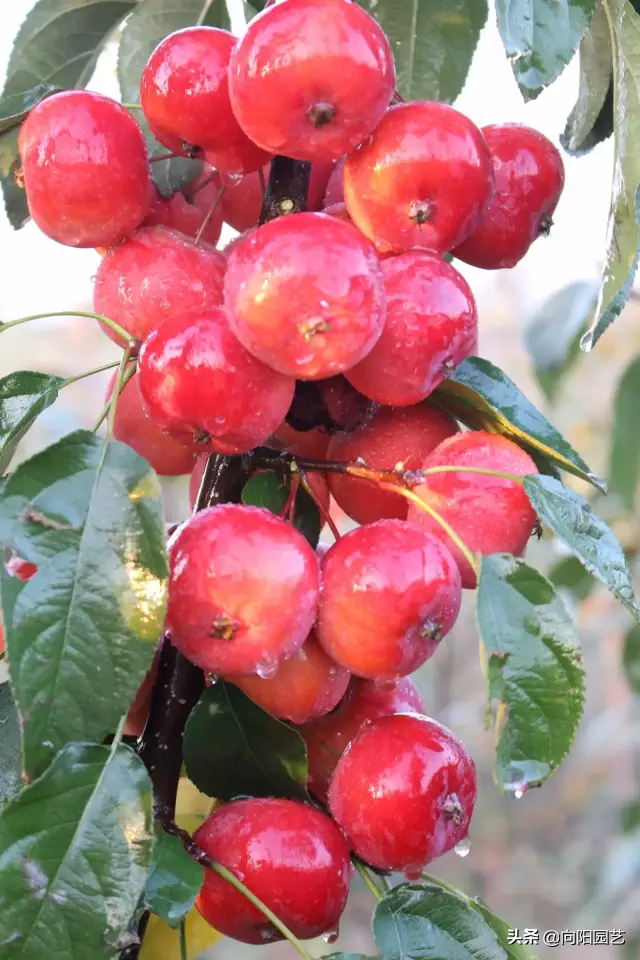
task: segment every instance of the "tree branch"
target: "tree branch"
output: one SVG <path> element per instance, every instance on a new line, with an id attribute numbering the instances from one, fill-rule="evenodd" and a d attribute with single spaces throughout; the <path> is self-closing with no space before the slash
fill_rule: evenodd
<path id="1" fill-rule="evenodd" d="M 311 168 L 310 163 L 295 160 L 282 156 L 274 156 L 270 166 L 270 172 L 259 221 L 259 226 L 284 215 L 306 211 L 308 206 L 308 193 Z"/>

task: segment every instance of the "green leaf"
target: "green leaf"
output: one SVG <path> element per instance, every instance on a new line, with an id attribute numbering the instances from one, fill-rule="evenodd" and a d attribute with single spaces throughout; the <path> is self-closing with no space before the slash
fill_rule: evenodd
<path id="1" fill-rule="evenodd" d="M 140 82 L 143 70 L 151 54 L 160 41 L 172 32 L 201 22 L 201 17 L 205 14 L 204 24 L 230 30 L 230 23 L 225 0 L 185 0 L 178 4 L 175 0 L 146 0 L 136 5 L 124 28 L 118 51 L 118 76 L 122 97 L 125 102 L 138 103 L 140 98 Z M 202 161 L 177 158 L 171 160 L 152 163 L 153 180 L 162 194 L 168 196 L 185 186 L 202 172 Z M 143 116 L 138 111 L 136 117 L 145 132 L 152 157 L 167 153 L 167 149 L 153 137 Z"/>
<path id="2" fill-rule="evenodd" d="M 319 959 L 321 960 L 376 960 L 378 959 L 367 955 L 360 954 L 337 952 L 339 953 L 333 953 L 329 955 L 325 955 Z"/>
<path id="3" fill-rule="evenodd" d="M 539 476 L 526 476 L 522 483 L 538 516 L 575 554 L 589 572 L 608 588 L 611 592 L 632 614 L 636 619 L 640 620 L 640 608 L 635 598 L 630 573 L 622 547 L 611 530 L 594 512 L 590 503 L 580 494 L 551 477 Z"/>
<path id="4" fill-rule="evenodd" d="M 161 828 L 157 828 L 157 837 L 151 869 L 145 893 L 145 905 L 154 913 L 158 915 L 171 927 L 177 928 L 182 920 L 193 906 L 204 880 L 204 869 L 187 854 L 179 838 L 165 833 Z"/>
<path id="5" fill-rule="evenodd" d="M 497 749 L 495 776 L 501 789 L 520 793 L 543 782 L 560 763 L 570 748 L 583 711 L 585 690 L 581 655 L 574 626 L 552 583 L 521 560 L 506 554 L 496 554 L 483 558 L 477 598 L 477 615 L 484 652 L 488 685 L 488 702 L 497 701 L 496 721 Z"/>
<path id="6" fill-rule="evenodd" d="M 9 464 L 16 446 L 40 414 L 56 400 L 60 388 L 64 383 L 64 379 L 53 375 L 30 371 L 14 372 L 0 380 L 0 473 L 4 472 Z"/>
<path id="7" fill-rule="evenodd" d="M 25 18 L 16 37 L 9 60 L 4 90 L 5 94 L 21 92 L 42 83 L 51 84 L 62 88 L 83 87 L 89 81 L 100 51 L 108 35 L 136 4 L 135 0 L 38 0 Z"/>
<path id="8" fill-rule="evenodd" d="M 463 88 L 480 33 L 487 19 L 488 9 L 486 0 L 357 0 L 360 4 L 379 21 L 390 41 L 396 64 L 397 76 L 396 88 L 403 98 L 438 100 L 453 103 Z"/>
<path id="9" fill-rule="evenodd" d="M 511 62 L 514 74 L 525 101 L 535 98 L 558 77 L 576 52 L 580 40 L 588 27 L 590 18 L 595 6 L 595 0 L 497 0 L 496 7 L 498 26 L 507 56 Z"/>
<path id="10" fill-rule="evenodd" d="M 434 882 L 425 881 L 420 883 L 406 883 L 393 888 L 376 906 L 373 921 L 374 939 L 387 960 L 485 960 L 507 960 L 508 954 L 492 928 L 466 899 Z"/>
<path id="11" fill-rule="evenodd" d="M 581 40 L 579 49 L 580 73 L 578 96 L 560 140 L 564 148 L 572 155 L 582 155 L 613 133 L 613 117 L 612 80 L 613 66 L 610 33 L 604 6 L 599 3 L 595 7 L 589 28 Z"/>
<path id="12" fill-rule="evenodd" d="M 634 832 L 640 829 L 640 802 L 634 801 L 623 808 L 621 812 L 621 831 L 625 834 Z"/>
<path id="13" fill-rule="evenodd" d="M 569 591 L 579 602 L 586 599 L 593 589 L 594 582 L 592 577 L 585 569 L 580 560 L 574 556 L 567 556 L 555 564 L 549 573 L 549 578 L 554 585 Z"/>
<path id="14" fill-rule="evenodd" d="M 622 660 L 626 676 L 630 686 L 635 692 L 640 695 L 640 626 L 636 624 L 631 629 L 625 637 Z"/>
<path id="15" fill-rule="evenodd" d="M 49 770 L 0 812 L 0 900 L 2 904 L 2 930 L 0 934 L 3 960 L 40 960 L 46 956 L 62 960 L 112 960 L 144 889 L 153 848 L 151 783 L 142 761 L 127 747 L 121 746 L 114 750 L 96 745 L 70 744 L 55 758 Z"/>
<path id="16" fill-rule="evenodd" d="M 282 514 L 288 501 L 291 489 L 291 478 L 275 471 L 262 471 L 253 475 L 242 490 L 242 502 L 247 505 L 262 507 L 279 516 Z M 315 549 L 319 540 L 322 523 L 319 509 L 309 494 L 300 486 L 296 495 L 293 526 L 300 531 Z"/>
<path id="17" fill-rule="evenodd" d="M 612 35 L 614 70 L 614 145 L 615 149 L 612 196 L 609 217 L 607 249 L 602 275 L 602 285 L 593 323 L 583 339 L 582 346 L 588 352 L 620 313 L 627 301 L 636 274 L 640 244 L 640 90 L 638 83 L 640 72 L 640 17 L 628 0 L 604 0 Z"/>
<path id="18" fill-rule="evenodd" d="M 547 398 L 552 401 L 555 397 L 562 379 L 580 354 L 580 340 L 594 309 L 598 294 L 598 286 L 593 283 L 579 281 L 568 285 L 551 296 L 536 313 L 527 326 L 524 337 L 526 346 L 533 361 L 537 379 Z"/>
<path id="19" fill-rule="evenodd" d="M 530 402 L 504 372 L 487 360 L 479 357 L 470 357 L 457 367 L 446 381 L 442 382 L 432 398 L 473 429 L 482 429 L 503 434 L 528 449 L 531 453 L 538 452 L 564 470 L 592 483 L 599 490 L 607 490 L 604 482 L 595 476 L 581 457 L 539 411 Z"/>
<path id="20" fill-rule="evenodd" d="M 21 776 L 21 759 L 20 736 L 17 712 L 15 706 L 8 683 L 0 683 L 0 807 L 19 792 L 22 785 Z"/>
<path id="21" fill-rule="evenodd" d="M 307 766 L 306 747 L 300 735 L 286 724 L 274 718 L 255 704 L 236 687 L 223 681 L 219 681 L 204 691 L 187 724 L 184 740 L 184 758 L 187 776 L 203 793 L 221 800 L 229 800 L 239 795 L 264 796 L 278 796 L 306 799 Z"/>
<path id="22" fill-rule="evenodd" d="M 19 230 L 29 221 L 30 217 L 26 196 L 26 191 L 16 184 L 13 173 L 1 180 L 3 200 L 6 214 L 11 227 L 15 230 Z"/>
<path id="23" fill-rule="evenodd" d="M 149 669 L 164 620 L 168 571 L 160 488 L 157 477 L 146 462 L 127 446 L 118 442 L 101 443 L 92 433 L 78 430 L 21 465 L 8 479 L 2 501 L 10 506 L 14 519 L 6 548 L 37 565 L 38 573 L 26 584 L 2 572 L 2 601 L 11 683 L 21 720 L 26 770 L 32 778 L 44 770 L 57 750 L 72 740 L 99 740 L 114 731 Z"/>
<path id="24" fill-rule="evenodd" d="M 13 128 L 17 127 L 32 109 L 47 96 L 60 88 L 47 84 L 39 84 L 30 89 L 11 95 L 0 97 L 0 135 Z"/>
<path id="25" fill-rule="evenodd" d="M 636 489 L 640 478 L 640 437 L 638 433 L 638 411 L 640 407 L 640 357 L 636 357 L 629 365 L 619 380 L 615 400 L 613 437 L 609 468 L 609 477 L 611 485 L 621 496 L 625 507 L 630 511 L 634 510 Z"/>
<path id="26" fill-rule="evenodd" d="M 4 179 L 10 176 L 13 177 L 15 170 L 19 167 L 18 146 L 18 139 L 19 127 L 13 127 L 0 136 L 0 177 Z"/>

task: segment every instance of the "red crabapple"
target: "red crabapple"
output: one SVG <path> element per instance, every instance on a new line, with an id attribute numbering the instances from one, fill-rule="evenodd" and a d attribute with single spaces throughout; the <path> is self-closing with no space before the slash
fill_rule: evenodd
<path id="1" fill-rule="evenodd" d="M 294 381 L 264 365 L 247 352 L 230 330 L 225 310 L 218 307 L 201 313 L 178 314 L 154 331 L 143 344 L 139 357 L 140 389 L 150 416 L 159 427 L 189 445 L 195 443 L 200 449 L 223 453 L 245 452 L 265 441 L 283 421 L 293 399 Z"/>
<path id="2" fill-rule="evenodd" d="M 335 166 L 328 180 L 324 197 L 324 208 L 344 203 L 344 189 L 343 185 L 344 169 L 346 158 L 342 158 Z"/>
<path id="3" fill-rule="evenodd" d="M 352 677 L 345 696 L 335 710 L 302 725 L 299 731 L 306 743 L 309 769 L 308 785 L 314 794 L 326 803 L 330 780 L 337 763 L 348 745 L 364 725 L 380 717 L 400 713 L 424 713 L 424 706 L 418 690 L 410 678 L 405 677 L 389 687 L 373 681 Z"/>
<path id="4" fill-rule="evenodd" d="M 257 226 L 263 200 L 263 193 L 261 180 L 257 171 L 245 175 L 239 180 L 232 178 L 225 178 L 225 191 L 221 199 L 221 208 L 224 220 L 237 231 L 242 232 L 253 227 Z M 315 211 L 321 209 L 325 188 L 334 165 L 326 163 L 314 163 L 311 170 L 308 193 L 308 210 Z M 269 179 L 270 163 L 263 166 L 263 176 L 266 185 Z"/>
<path id="5" fill-rule="evenodd" d="M 38 571 L 37 565 L 14 554 L 5 562 L 5 569 L 8 575 L 17 579 L 23 582 L 30 580 Z"/>
<path id="6" fill-rule="evenodd" d="M 198 189 L 198 180 L 192 185 L 196 192 L 191 194 L 192 199 L 188 199 L 183 192 L 174 193 L 169 199 L 163 198 L 157 191 L 150 210 L 142 226 L 163 226 L 193 239 L 198 235 L 212 208 L 213 212 L 202 232 L 201 241 L 215 247 L 220 237 L 223 219 L 220 204 L 215 205 L 221 188 L 219 175 L 215 174 L 207 184 Z M 207 181 L 211 175 L 207 174 Z"/>
<path id="7" fill-rule="evenodd" d="M 233 873 L 299 938 L 308 939 L 336 929 L 346 903 L 352 871 L 347 844 L 339 830 L 327 816 L 311 806 L 294 800 L 271 798 L 239 799 L 218 807 L 194 834 L 195 841 L 208 855 Z M 205 868 L 205 881 L 195 904 L 203 917 L 222 934 L 247 943 L 262 944 L 282 939 L 282 935 L 246 897 L 213 871 Z"/>
<path id="8" fill-rule="evenodd" d="M 143 71 L 140 90 L 141 106 L 156 138 L 171 150 L 182 152 L 190 146 L 202 148 L 212 166 L 229 173 L 245 173 L 262 167 L 267 157 L 242 131 L 233 113 L 229 99 L 228 78 L 229 59 L 236 40 L 229 32 L 214 27 L 192 26 L 175 32 L 164 38 L 153 52 Z"/>
<path id="9" fill-rule="evenodd" d="M 135 373 L 119 395 L 114 423 L 114 438 L 127 444 L 146 460 L 159 475 L 176 476 L 187 474 L 192 470 L 196 459 L 196 453 L 193 446 L 189 447 L 160 430 L 150 418 L 144 408 L 139 385 L 139 374 Z M 108 385 L 105 399 L 108 400 L 112 395 L 117 375 L 114 373 Z"/>
<path id="10" fill-rule="evenodd" d="M 402 871 L 415 880 L 427 864 L 450 850 L 467 837 L 476 797 L 476 768 L 462 743 L 446 728 L 428 717 L 400 714 L 380 718 L 365 726 L 350 744 L 338 762 L 329 788 L 329 807 L 333 817 L 345 833 L 354 852 L 369 864 L 383 870 Z"/>
<path id="11" fill-rule="evenodd" d="M 387 303 L 387 312 L 383 333 L 374 347 L 365 358 L 347 372 L 347 379 L 363 394 L 380 403 L 396 406 L 409 406 L 424 399 L 467 357 L 477 351 L 477 312 L 474 298 L 468 283 L 455 268 L 437 255 L 420 250 L 413 250 L 384 261 L 381 266 Z"/>
<path id="12" fill-rule="evenodd" d="M 313 549 L 295 528 L 262 508 L 233 504 L 223 504 L 197 513 L 180 528 L 170 547 L 171 568 L 167 622 L 174 645 L 192 662 L 211 673 L 274 675 L 281 660 L 293 655 L 308 637 L 316 615 L 319 586 L 319 564 Z"/>
<path id="13" fill-rule="evenodd" d="M 322 560 L 322 587 L 316 629 L 318 640 L 330 657 L 358 676 L 374 679 L 396 678 L 411 673 L 433 655 L 439 643 L 453 626 L 460 608 L 461 596 L 460 576 L 453 556 L 439 540 L 426 534 L 422 537 L 415 537 L 416 528 L 401 520 L 384 520 L 352 530 L 334 544 Z"/>
<path id="14" fill-rule="evenodd" d="M 415 488 L 415 493 L 434 507 L 449 524 L 471 551 L 485 555 L 501 552 L 522 556 L 535 524 L 536 515 L 520 482 L 490 475 L 455 471 L 435 473 L 426 476 L 423 483 Z M 537 469 L 529 454 L 504 436 L 483 431 L 473 431 L 459 434 L 443 441 L 422 463 L 423 470 L 441 467 L 472 467 L 504 472 L 518 476 L 538 473 Z M 439 524 L 428 513 L 411 503 L 407 519 L 446 544 L 458 563 L 464 587 L 473 588 L 476 584 L 476 576 L 465 557 Z"/>
<path id="15" fill-rule="evenodd" d="M 280 449 L 286 450 L 301 457 L 316 459 L 325 459 L 329 442 L 329 435 L 318 429 L 303 431 L 296 430 L 285 422 L 275 432 L 272 439 L 274 443 Z"/>
<path id="16" fill-rule="evenodd" d="M 368 420 L 376 409 L 376 405 L 357 391 L 342 374 L 317 382 L 317 388 L 328 415 L 335 426 L 343 430 L 353 430 Z"/>
<path id="17" fill-rule="evenodd" d="M 480 131 L 469 119 L 452 107 L 440 102 L 418 101 L 399 104 L 390 108 L 368 141 L 347 157 L 344 172 L 344 189 L 347 208 L 356 226 L 374 242 L 379 251 L 400 253 L 412 247 L 420 247 L 441 253 L 459 244 L 478 224 L 492 196 L 493 178 L 490 153 Z"/>
<path id="18" fill-rule="evenodd" d="M 445 439 L 458 431 L 457 424 L 449 415 L 427 402 L 404 408 L 379 407 L 369 420 L 352 432 L 339 432 L 332 437 L 327 452 L 327 460 L 345 462 L 363 461 L 368 468 L 392 471 L 401 463 L 404 470 L 417 470 L 427 455 Z M 374 522 L 381 519 L 407 519 L 408 502 L 404 497 L 382 489 L 374 482 L 346 474 L 330 473 L 328 477 L 330 489 L 339 507 L 351 518 L 362 524 Z"/>
<path id="19" fill-rule="evenodd" d="M 275 675 L 269 678 L 262 678 L 257 675 L 230 678 L 244 693 L 265 710 L 277 717 L 299 724 L 316 717 L 320 717 L 328 713 L 339 703 L 347 688 L 350 676 L 348 671 L 331 660 L 317 642 L 312 632 L 300 649 L 280 664 Z"/>
<path id="20" fill-rule="evenodd" d="M 39 228 L 48 236 L 62 244 L 78 247 L 108 247 L 120 241 L 139 225 L 147 213 L 152 199 L 150 173 L 144 136 L 138 124 L 120 104 L 97 93 L 81 90 L 70 90 L 53 95 L 40 102 L 29 114 L 20 129 L 18 143 L 29 211 Z"/>
<path id="21" fill-rule="evenodd" d="M 377 125 L 391 101 L 395 83 L 393 55 L 385 33 L 376 21 L 358 5 L 344 0 L 290 0 L 270 8 L 254 18 L 232 53 L 229 69 L 229 89 L 234 112 L 245 133 L 263 149 L 305 161 L 334 161 L 360 144 Z"/>
<path id="22" fill-rule="evenodd" d="M 484 127 L 482 131 L 492 157 L 495 182 L 495 193 L 479 225 L 453 252 L 457 258 L 472 265 L 487 269 L 513 267 L 521 260 L 537 237 L 549 232 L 553 215 L 564 185 L 564 168 L 562 158 L 556 147 L 541 133 L 519 124 L 501 124 Z"/>
<path id="23" fill-rule="evenodd" d="M 170 318 L 181 317 L 188 312 L 211 309 L 222 302 L 222 284 L 226 261 L 222 254 L 208 245 L 197 246 L 182 234 L 177 234 L 162 226 L 141 228 L 125 241 L 107 252 L 99 264 L 94 289 L 94 308 L 96 313 L 106 316 L 118 323 L 137 340 L 142 341 Z M 118 336 L 105 326 L 105 332 L 116 342 L 120 343 Z"/>
<path id="24" fill-rule="evenodd" d="M 380 266 L 372 246 L 354 227 L 319 213 L 301 213 L 271 221 L 259 227 L 231 251 L 224 283 L 224 298 L 232 330 L 251 353 L 274 369 L 299 379 L 320 379 L 346 370 L 367 354 L 381 334 L 384 321 L 384 295 Z"/>

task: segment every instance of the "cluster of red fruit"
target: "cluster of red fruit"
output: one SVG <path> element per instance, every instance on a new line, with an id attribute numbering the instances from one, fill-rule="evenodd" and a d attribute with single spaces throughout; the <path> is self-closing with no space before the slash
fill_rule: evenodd
<path id="1" fill-rule="evenodd" d="M 95 308 L 141 343 L 136 372 L 118 400 L 115 432 L 165 474 L 193 472 L 193 498 L 203 472 L 197 454 L 246 452 L 263 443 L 304 456 L 392 471 L 423 471 L 410 503 L 390 486 L 348 473 L 315 474 L 313 492 L 326 510 L 330 493 L 348 515 L 362 524 L 319 556 L 292 525 L 262 509 L 229 503 L 200 511 L 172 538 L 168 625 L 174 645 L 207 673 L 227 677 L 266 710 L 299 726 L 308 748 L 310 787 L 336 821 L 310 806 L 283 799 L 235 801 L 216 810 L 195 837 L 204 849 L 238 875 L 301 938 L 335 928 L 348 892 L 350 850 L 378 869 L 419 875 L 425 864 L 465 840 L 475 799 L 475 769 L 463 746 L 450 732 L 426 717 L 410 675 L 433 654 L 458 617 L 462 587 L 476 586 L 468 553 L 523 553 L 536 518 L 521 485 L 507 478 L 537 472 L 529 455 L 506 438 L 481 431 L 466 433 L 428 398 L 453 368 L 477 349 L 477 311 L 471 289 L 444 254 L 487 268 L 513 266 L 548 226 L 563 186 L 562 159 L 545 137 L 521 125 L 478 127 L 454 108 L 437 102 L 394 103 L 395 71 L 389 42 L 377 22 L 352 0 L 280 0 L 254 19 L 240 41 L 222 30 L 197 26 L 162 40 L 144 69 L 140 106 L 156 138 L 176 154 L 204 157 L 207 172 L 183 191 L 166 200 L 152 188 L 144 136 L 125 108 L 97 94 L 76 91 L 54 95 L 33 109 L 20 131 L 20 155 L 31 214 L 46 234 L 65 244 L 104 248 L 95 286 Z M 278 936 L 262 914 L 223 880 L 208 872 L 198 905 L 217 929 L 257 944 Z M 276 154 L 312 164 L 308 206 L 311 210 L 257 225 L 270 164 Z M 286 422 L 298 386 L 313 381 L 333 430 L 298 431 Z M 223 251 L 215 249 L 223 220 L 243 233 Z"/>

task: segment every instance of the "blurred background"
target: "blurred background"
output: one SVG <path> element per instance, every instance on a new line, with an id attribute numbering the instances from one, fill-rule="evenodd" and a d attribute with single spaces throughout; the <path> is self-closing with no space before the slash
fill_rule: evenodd
<path id="1" fill-rule="evenodd" d="M 587 673 L 586 713 L 571 755 L 549 783 L 518 800 L 500 795 L 492 780 L 493 734 L 484 730 L 484 682 L 478 659 L 472 596 L 467 598 L 463 614 L 437 656 L 416 675 L 430 714 L 453 729 L 466 742 L 477 764 L 480 778 L 479 798 L 472 827 L 470 855 L 463 860 L 451 854 L 434 864 L 434 872 L 484 900 L 513 927 L 543 930 L 625 929 L 627 946 L 535 946 L 541 956 L 599 958 L 640 957 L 640 906 L 640 696 L 640 640 L 632 637 L 622 658 L 631 618 L 608 594 L 566 561 L 552 538 L 530 545 L 530 563 L 566 582 L 566 600 L 579 625 Z M 598 475 L 607 477 L 616 390 L 622 373 L 640 350 L 640 305 L 633 299 L 591 354 L 581 354 L 557 386 L 552 402 L 542 389 L 530 353 L 532 344 L 545 362 L 558 363 L 578 330 L 603 265 L 614 144 L 609 140 L 581 159 L 565 156 L 566 184 L 550 238 L 538 240 L 522 264 L 510 271 L 484 273 L 458 263 L 477 296 L 480 319 L 480 353 L 502 368 L 569 439 Z M 91 284 L 99 257 L 94 251 L 65 249 L 44 237 L 32 223 L 15 234 L 0 213 L 1 276 L 0 322 L 48 310 L 92 310 Z M 578 91 L 578 63 L 572 63 L 553 87 L 527 106 L 522 102 L 491 15 L 457 106 L 479 124 L 518 120 L 537 128 L 557 143 Z M 61 317 L 18 327 L 0 339 L 0 377 L 18 369 L 35 369 L 68 376 L 117 358 L 118 350 L 92 320 Z M 107 373 L 65 388 L 56 404 L 42 414 L 20 451 L 23 458 L 75 428 L 92 427 L 103 404 Z M 375 953 L 369 928 L 372 904 L 370 894 L 356 883 L 338 943 L 330 949 L 320 941 L 316 954 L 336 949 Z M 613 527 L 633 560 L 640 547 L 640 529 L 635 511 L 625 510 L 614 492 L 596 508 Z M 0 9 L 0 76 L 4 71 L 13 38 L 33 0 L 14 0 Z M 165 483 L 167 520 L 176 521 L 187 515 L 186 480 Z M 113 57 L 107 50 L 89 87 L 117 97 Z M 223 939 L 210 954 L 221 960 L 246 960 L 254 949 Z M 571 293 L 539 317 L 549 298 L 577 281 L 583 285 Z M 264 960 L 291 956 L 288 944 L 261 948 Z M 586 496 L 594 494 L 569 477 Z"/>

